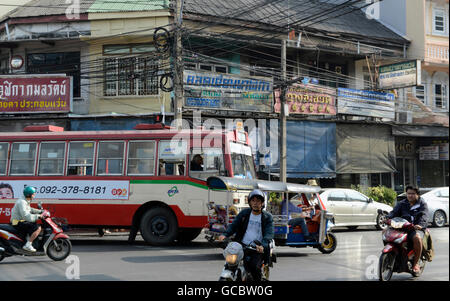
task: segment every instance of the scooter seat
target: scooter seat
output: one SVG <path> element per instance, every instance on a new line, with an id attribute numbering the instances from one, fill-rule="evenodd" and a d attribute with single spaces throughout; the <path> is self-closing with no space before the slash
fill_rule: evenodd
<path id="1" fill-rule="evenodd" d="M 22 238 L 24 237 L 24 234 L 17 230 L 16 228 L 9 224 L 0 224 L 0 230 L 3 230 L 9 232 Z"/>

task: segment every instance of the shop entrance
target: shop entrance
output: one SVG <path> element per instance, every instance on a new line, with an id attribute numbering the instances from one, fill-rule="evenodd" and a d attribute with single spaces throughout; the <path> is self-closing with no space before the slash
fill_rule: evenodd
<path id="1" fill-rule="evenodd" d="M 396 163 L 397 169 L 397 173 L 395 173 L 394 182 L 395 180 L 395 191 L 398 193 L 403 193 L 407 185 L 417 185 L 416 161 L 415 159 L 397 158 Z"/>

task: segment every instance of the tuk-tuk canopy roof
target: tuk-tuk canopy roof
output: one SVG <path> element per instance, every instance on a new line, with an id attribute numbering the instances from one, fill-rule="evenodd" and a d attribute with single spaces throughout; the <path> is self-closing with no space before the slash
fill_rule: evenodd
<path id="1" fill-rule="evenodd" d="M 207 184 L 210 189 L 218 189 L 234 191 L 235 190 L 248 190 L 259 189 L 265 191 L 279 192 L 300 193 L 318 193 L 322 189 L 318 186 L 315 186 L 299 184 L 280 182 L 276 181 L 254 180 L 226 177 L 222 177 L 212 176 L 207 179 Z"/>

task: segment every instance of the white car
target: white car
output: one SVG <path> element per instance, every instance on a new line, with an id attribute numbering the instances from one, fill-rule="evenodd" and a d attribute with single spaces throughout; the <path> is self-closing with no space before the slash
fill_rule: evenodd
<path id="1" fill-rule="evenodd" d="M 427 202 L 429 213 L 429 220 L 433 225 L 437 227 L 441 227 L 448 224 L 449 208 L 449 187 L 440 187 L 432 190 L 420 196 Z"/>
<path id="2" fill-rule="evenodd" d="M 355 190 L 338 188 L 332 188 L 328 189 L 325 189 L 321 192 L 320 197 L 325 204 L 327 210 L 334 214 L 334 222 L 335 226 L 343 226 L 354 229 L 360 226 L 374 225 L 378 229 L 383 229 L 387 226 L 383 222 L 386 216 L 393 208 L 389 205 L 373 201 L 372 199 Z M 378 209 L 382 210 L 381 214 L 378 213 Z"/>

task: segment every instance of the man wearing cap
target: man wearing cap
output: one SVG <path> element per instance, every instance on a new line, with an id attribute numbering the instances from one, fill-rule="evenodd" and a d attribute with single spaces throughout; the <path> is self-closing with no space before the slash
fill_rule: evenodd
<path id="1" fill-rule="evenodd" d="M 250 208 L 242 210 L 237 216 L 233 223 L 230 225 L 225 233 L 219 237 L 219 241 L 222 241 L 226 238 L 236 233 L 235 240 L 245 245 L 250 245 L 254 240 L 259 240 L 262 244 L 261 246 L 257 246 L 258 253 L 252 252 L 245 255 L 245 267 L 251 274 L 255 281 L 261 281 L 262 277 L 261 268 L 265 256 L 268 256 L 270 249 L 269 244 L 274 237 L 273 222 L 273 218 L 271 214 L 264 210 L 266 197 L 265 193 L 258 189 L 254 189 L 248 196 L 248 203 Z"/>
<path id="2" fill-rule="evenodd" d="M 23 190 L 24 197 L 18 199 L 16 203 L 11 212 L 11 217 L 10 222 L 19 232 L 30 235 L 27 243 L 23 247 L 24 250 L 31 252 L 36 252 L 36 249 L 32 246 L 32 242 L 37 238 L 42 228 L 35 222 L 40 218 L 42 218 L 42 213 L 45 211 L 31 208 L 30 204 L 35 196 L 36 190 L 34 187 L 28 186 Z"/>

